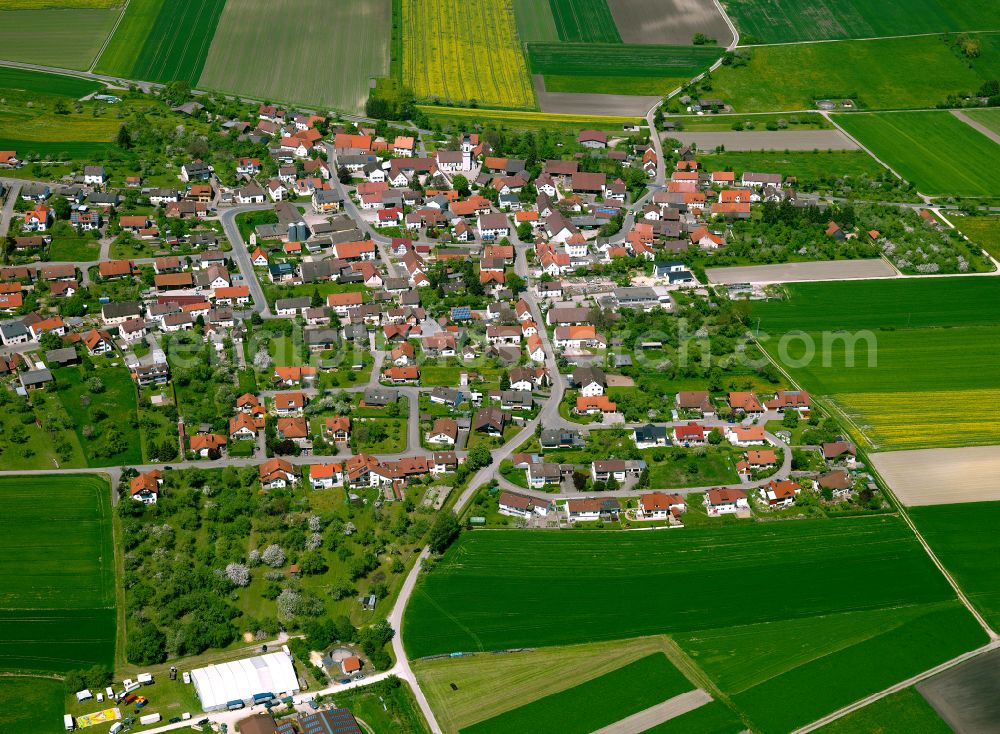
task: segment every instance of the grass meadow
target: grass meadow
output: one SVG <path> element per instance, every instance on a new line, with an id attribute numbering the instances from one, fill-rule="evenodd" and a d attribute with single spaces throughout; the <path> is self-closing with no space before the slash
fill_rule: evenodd
<path id="1" fill-rule="evenodd" d="M 81 7 L 76 3 L 71 8 L 64 2 L 60 8 L 47 7 L 9 10 L 0 7 L 0 59 L 77 70 L 88 70 L 114 26 L 120 12 L 119 8 Z"/>
<path id="2" fill-rule="evenodd" d="M 445 104 L 460 102 L 498 108 L 533 108 L 537 105 L 517 31 L 512 0 L 402 0 L 403 57 L 402 70 L 403 80 L 421 100 L 439 100 Z"/>
<path id="3" fill-rule="evenodd" d="M 994 258 L 1000 258 L 1000 217 L 994 216 L 958 216 L 951 218 L 952 223 L 973 242 L 989 253 Z"/>
<path id="4" fill-rule="evenodd" d="M 939 716 L 933 708 L 914 687 L 910 687 L 881 699 L 845 716 L 818 730 L 822 734 L 893 734 L 906 731 L 924 734 L 951 734 L 952 730 Z"/>
<path id="5" fill-rule="evenodd" d="M 39 677 L 0 677 L 0 701 L 4 702 L 0 709 L 0 731 L 9 732 L 30 732 L 34 734 L 60 734 L 65 731 L 62 724 L 64 688 L 62 680 Z"/>
<path id="6" fill-rule="evenodd" d="M 62 672 L 102 663 L 110 666 L 114 654 L 115 624 L 114 550 L 112 542 L 110 494 L 106 480 L 93 475 L 34 475 L 0 478 L 0 668 L 5 671 Z"/>
<path id="7" fill-rule="evenodd" d="M 869 38 L 955 31 L 989 30 L 1000 28 L 1000 7 L 988 6 L 968 0 L 839 0 L 729 0 L 726 5 L 727 12 L 740 29 L 742 43 L 774 43 L 830 39 Z"/>
<path id="8" fill-rule="evenodd" d="M 946 111 L 836 115 L 834 120 L 905 178 L 913 182 L 922 194 L 996 197 L 1000 191 L 1000 146 Z"/>
<path id="9" fill-rule="evenodd" d="M 461 730 L 465 734 L 503 734 L 516 731 L 557 731 L 567 734 L 587 734 L 694 688 L 681 672 L 676 669 L 663 653 L 654 653 L 622 667 L 557 693 L 552 694 Z"/>
<path id="10" fill-rule="evenodd" d="M 85 372 L 81 366 L 67 366 L 52 370 L 59 388 L 58 396 L 65 410 L 70 417 L 79 441 L 90 466 L 118 466 L 139 464 L 143 460 L 139 433 L 133 429 L 130 422 L 136 419 L 137 404 L 136 387 L 127 370 L 123 368 L 107 368 Z M 126 450 L 112 456 L 96 457 L 94 449 L 101 440 L 102 428 L 107 428 L 108 424 L 101 425 L 102 421 L 94 421 L 94 408 L 106 413 L 115 412 L 114 422 L 121 430 L 127 444 Z M 104 392 L 91 396 L 86 384 L 87 380 L 95 376 L 99 377 L 104 386 Z M 97 429 L 92 437 L 87 437 L 83 430 L 86 425 L 92 425 Z M 85 396 L 90 399 L 89 408 L 80 399 Z"/>
<path id="11" fill-rule="evenodd" d="M 77 77 L 33 71 L 25 69 L 11 68 L 0 68 L 0 89 L 30 92 L 34 95 L 40 94 L 78 98 L 84 96 L 101 89 L 103 85 L 97 82 Z"/>
<path id="12" fill-rule="evenodd" d="M 548 0 L 559 38 L 563 41 L 578 43 L 621 43 L 622 39 L 619 33 L 613 16 L 606 0 Z M 543 4 L 545 0 L 538 0 Z"/>
<path id="13" fill-rule="evenodd" d="M 796 177 L 800 181 L 815 181 L 825 176 L 880 177 L 886 169 L 864 151 L 797 151 L 783 152 L 777 151 L 759 152 L 729 151 L 721 153 L 708 153 L 700 156 L 700 162 L 710 171 L 734 171 L 738 179 L 745 171 L 781 171 L 783 175 Z"/>
<path id="14" fill-rule="evenodd" d="M 423 691 L 428 696 L 439 722 L 445 731 L 451 734 L 474 723 L 495 717 L 517 705 L 524 705 L 570 688 L 611 672 L 653 653 L 666 654 L 674 660 L 677 656 L 676 646 L 663 636 L 652 636 L 621 641 L 610 641 L 543 648 L 503 655 L 482 655 L 415 661 L 413 666 Z M 496 696 L 497 682 L 503 680 L 503 696 Z M 450 683 L 460 681 L 454 690 Z"/>
<path id="15" fill-rule="evenodd" d="M 901 449 L 970 445 L 995 443 L 1000 427 L 1000 420 L 991 406 L 1000 398 L 1000 355 L 994 347 L 1000 334 L 1000 283 L 992 278 L 949 278 L 940 279 L 801 284 L 787 286 L 789 299 L 756 304 L 752 315 L 759 320 L 762 345 L 774 359 L 785 366 L 797 382 L 815 395 L 830 398 L 851 427 L 856 439 L 876 449 Z M 816 347 L 817 356 L 805 363 L 806 342 L 797 337 L 782 341 L 783 333 L 802 331 Z M 866 332 L 853 345 L 853 366 L 849 366 L 849 341 L 858 331 Z M 875 341 L 874 366 L 870 360 L 869 338 Z M 834 303 L 851 304 L 850 308 L 832 309 Z"/>
<path id="16" fill-rule="evenodd" d="M 983 45 L 982 57 L 974 63 L 959 58 L 943 36 L 759 47 L 748 49 L 750 63 L 739 67 L 722 67 L 713 73 L 711 96 L 723 98 L 738 112 L 814 109 L 815 100 L 826 98 L 854 98 L 863 109 L 906 109 L 932 107 L 944 102 L 950 94 L 974 93 L 986 79 L 996 78 L 995 65 L 1000 57 L 996 50 L 997 34 L 980 34 Z M 920 85 L 909 83 L 920 78 Z"/>
<path id="17" fill-rule="evenodd" d="M 962 589 L 994 629 L 1000 627 L 1000 539 L 996 531 L 1000 517 L 1000 502 L 982 502 L 945 505 L 912 507 L 907 511 L 920 532 Z"/>
<path id="18" fill-rule="evenodd" d="M 268 99 L 332 107 L 352 113 L 362 113 L 369 91 L 370 79 L 388 75 L 391 14 L 391 3 L 387 0 L 355 0 L 349 3 L 332 3 L 321 0 L 302 0 L 290 14 L 288 6 L 263 0 L 227 0 L 199 83 L 202 87 L 241 94 L 257 99 Z M 322 73 L 312 73 L 319 52 L 322 56 Z M 272 49 L 265 64 L 260 62 L 261 48 Z"/>

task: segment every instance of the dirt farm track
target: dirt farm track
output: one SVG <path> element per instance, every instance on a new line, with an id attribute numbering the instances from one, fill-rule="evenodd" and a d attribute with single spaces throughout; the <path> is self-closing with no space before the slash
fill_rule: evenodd
<path id="1" fill-rule="evenodd" d="M 903 504 L 909 506 L 932 505 L 1000 500 L 1000 445 L 979 447 L 898 451 L 870 454 L 870 460 Z"/>

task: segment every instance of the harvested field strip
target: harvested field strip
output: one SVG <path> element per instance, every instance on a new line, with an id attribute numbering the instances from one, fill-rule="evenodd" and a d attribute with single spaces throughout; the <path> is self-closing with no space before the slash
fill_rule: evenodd
<path id="1" fill-rule="evenodd" d="M 545 92 L 552 93 L 604 94 L 661 97 L 673 90 L 679 88 L 689 81 L 689 77 L 641 77 L 619 76 L 580 76 L 544 75 Z"/>
<path id="2" fill-rule="evenodd" d="M 587 734 L 694 688 L 690 682 L 674 667 L 662 653 L 655 653 L 562 692 L 553 694 L 463 729 L 463 734 L 504 734 L 508 732 L 540 730 L 561 732 L 565 734 Z"/>
<path id="3" fill-rule="evenodd" d="M 990 197 L 1000 193 L 1000 146 L 946 111 L 929 112 L 835 115 L 834 120 L 904 177 L 913 182 L 922 193 L 933 195 L 947 194 Z"/>
<path id="4" fill-rule="evenodd" d="M 870 460 L 904 505 L 911 506 L 944 505 L 972 502 L 1000 501 L 1000 445 L 929 449 L 913 451 L 894 451 L 869 454 Z"/>
<path id="5" fill-rule="evenodd" d="M 69 3 L 63 3 L 63 7 L 55 8 L 0 10 L 0 59 L 84 71 L 90 67 L 114 25 L 120 12 L 118 8 L 65 7 Z"/>
<path id="6" fill-rule="evenodd" d="M 164 4 L 164 0 L 130 0 L 122 19 L 108 43 L 95 68 L 98 73 L 126 77 L 131 76 L 136 66 L 137 61 Z"/>
<path id="7" fill-rule="evenodd" d="M 606 0 L 548 0 L 560 40 L 570 42 L 621 43 L 621 38 Z"/>
<path id="8" fill-rule="evenodd" d="M 722 702 L 714 701 L 696 709 L 646 730 L 643 734 L 734 734 L 746 730 L 745 724 L 728 708 Z"/>
<path id="9" fill-rule="evenodd" d="M 720 50 L 709 47 L 632 45 L 597 43 L 566 43 L 552 44 L 531 43 L 527 46 L 532 73 L 571 76 L 690 77 L 699 74 L 720 56 Z"/>
<path id="10" fill-rule="evenodd" d="M 489 107 L 512 108 L 530 108 L 535 106 L 534 94 L 517 34 L 511 0 L 403 0 L 402 16 L 403 38 L 403 79 L 413 90 L 418 99 L 439 99 L 446 102 L 472 102 Z"/>
<path id="11" fill-rule="evenodd" d="M 200 77 L 226 0 L 175 0 L 171 2 L 163 4 L 136 60 L 132 70 L 133 77 L 142 80 L 158 82 L 181 80 L 196 86 Z"/>
<path id="12" fill-rule="evenodd" d="M 521 652 L 495 655 L 489 654 L 413 662 L 414 670 L 423 689 L 431 702 L 439 722 L 446 732 L 454 732 L 483 719 L 497 716 L 510 708 L 513 701 L 523 705 L 608 673 L 654 652 L 675 653 L 674 647 L 665 636 L 653 636 L 622 641 L 604 642 L 545 648 Z M 494 695 L 498 681 L 503 681 L 505 695 L 501 698 Z M 461 680 L 458 690 L 452 689 L 450 683 Z"/>

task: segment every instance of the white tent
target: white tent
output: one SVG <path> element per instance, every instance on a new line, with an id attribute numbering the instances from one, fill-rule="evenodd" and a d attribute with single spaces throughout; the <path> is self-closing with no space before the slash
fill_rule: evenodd
<path id="1" fill-rule="evenodd" d="M 239 700 L 249 704 L 255 694 L 272 693 L 276 695 L 293 694 L 300 690 L 291 657 L 283 651 L 197 669 L 192 672 L 193 683 L 201 701 L 203 711 L 224 710 L 229 702 Z"/>

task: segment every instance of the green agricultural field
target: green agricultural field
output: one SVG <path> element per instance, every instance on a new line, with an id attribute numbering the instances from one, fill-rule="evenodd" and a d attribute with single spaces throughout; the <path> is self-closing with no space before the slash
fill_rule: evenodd
<path id="1" fill-rule="evenodd" d="M 902 606 L 875 611 L 834 614 L 822 617 L 702 631 L 677 637 L 678 643 L 754 725 L 754 732 L 787 732 L 861 698 L 985 642 L 986 635 L 960 603 L 956 600 L 910 607 Z M 843 672 L 864 669 L 866 675 L 852 676 Z"/>
<path id="2" fill-rule="evenodd" d="M 226 0 L 203 0 L 196 2 L 191 0 L 184 2 L 166 2 L 162 4 L 151 26 L 132 67 L 130 78 L 163 83 L 180 80 L 196 86 L 201 75 Z M 148 23 L 147 15 L 152 13 L 152 6 L 138 10 L 142 13 L 140 24 Z M 134 42 L 132 38 L 116 39 L 116 43 L 127 44 Z M 128 51 L 122 51 L 122 59 L 127 56 Z"/>
<path id="3" fill-rule="evenodd" d="M 65 731 L 62 724 L 64 688 L 63 682 L 57 679 L 37 677 L 0 677 L 0 701 L 4 702 L 0 709 L 0 731 L 9 732 L 30 732 L 34 734 L 60 734 Z"/>
<path id="4" fill-rule="evenodd" d="M 608 6 L 607 0 L 548 0 L 560 40 L 570 42 L 621 43 L 621 39 L 613 16 Z"/>
<path id="5" fill-rule="evenodd" d="M 586 128 L 620 132 L 624 124 L 643 124 L 643 119 L 632 117 L 610 117 L 517 111 L 508 111 L 431 106 L 419 106 L 420 111 L 428 115 L 430 119 L 444 126 L 451 125 L 461 128 L 477 122 L 513 130 L 546 130 L 578 133 L 581 129 Z"/>
<path id="6" fill-rule="evenodd" d="M 519 38 L 523 43 L 536 42 L 555 42 L 559 40 L 559 36 L 552 13 L 552 9 L 550 3 L 544 0 L 513 0 L 513 4 Z"/>
<path id="7" fill-rule="evenodd" d="M 369 92 L 370 79 L 388 75 L 391 16 L 390 0 L 359 0 L 331 3 L 320 0 L 307 0 L 296 5 L 293 13 L 285 5 L 264 0 L 228 0 L 200 80 L 200 87 L 242 94 L 255 99 L 268 99 L 335 108 L 352 113 L 362 112 Z M 323 50 L 323 73 L 310 73 L 316 62 L 318 48 Z M 271 49 L 267 63 L 260 63 L 261 48 Z"/>
<path id="8" fill-rule="evenodd" d="M 717 701 L 713 701 L 701 707 L 646 730 L 643 734 L 737 734 L 746 730 L 745 724 L 728 708 L 723 704 Z"/>
<path id="9" fill-rule="evenodd" d="M 864 151 L 735 152 L 729 151 L 723 153 L 707 154 L 699 157 L 699 162 L 710 171 L 734 171 L 738 179 L 745 171 L 780 171 L 783 175 L 796 177 L 800 182 L 815 181 L 828 176 L 842 176 L 879 178 L 887 170 Z"/>
<path id="10" fill-rule="evenodd" d="M 0 9 L 0 59 L 77 70 L 89 69 L 120 14 L 120 8 L 68 7 L 69 3 L 64 3 L 62 8 Z"/>
<path id="11" fill-rule="evenodd" d="M 472 533 L 462 537 L 433 572 L 420 581 L 404 621 L 404 639 L 413 658 L 461 650 L 486 650 L 564 644 L 586 640 L 603 640 L 666 632 L 682 632 L 731 626 L 736 619 L 745 624 L 796 619 L 853 610 L 874 610 L 952 600 L 950 588 L 936 572 L 902 522 L 889 518 L 865 518 L 846 521 L 753 524 L 722 529 L 700 528 L 678 533 Z"/>
<path id="12" fill-rule="evenodd" d="M 849 714 L 818 730 L 822 734 L 895 734 L 899 732 L 911 732 L 923 734 L 951 734 L 952 730 L 916 689 L 911 687 L 890 695 Z"/>
<path id="13" fill-rule="evenodd" d="M 907 511 L 935 553 L 992 627 L 1000 627 L 1000 539 L 996 534 L 997 523 L 1000 519 L 1000 503 L 995 502 L 914 507 Z"/>
<path id="14" fill-rule="evenodd" d="M 653 636 L 622 641 L 612 641 L 543 648 L 498 656 L 482 655 L 415 661 L 413 667 L 422 688 L 431 703 L 438 721 L 447 733 L 453 733 L 476 722 L 495 717 L 517 705 L 523 705 L 563 691 L 615 670 L 653 653 L 676 655 L 678 650 L 665 637 Z M 450 687 L 453 681 L 462 681 L 457 690 Z M 498 691 L 497 681 L 503 681 L 502 691 Z"/>
<path id="15" fill-rule="evenodd" d="M 927 112 L 836 115 L 834 120 L 905 178 L 913 182 L 921 193 L 930 195 L 997 196 L 1000 191 L 1000 146 L 946 111 Z"/>
<path id="16" fill-rule="evenodd" d="M 850 702 L 984 643 L 987 637 L 960 604 L 903 522 L 892 516 L 792 523 L 771 523 L 689 528 L 682 534 L 474 532 L 463 536 L 431 573 L 419 582 L 404 621 L 403 636 L 412 657 L 453 651 L 546 646 L 574 640 L 609 640 L 639 634 L 671 633 L 690 658 L 741 710 L 755 732 L 786 732 Z"/>
<path id="17" fill-rule="evenodd" d="M 100 663 L 110 666 L 114 654 L 115 618 L 114 552 L 112 542 L 110 494 L 107 481 L 94 475 L 38 475 L 0 478 L 0 564 L 0 670 L 15 671 L 61 672 Z"/>
<path id="18" fill-rule="evenodd" d="M 983 5 L 970 0 L 885 0 L 875 3 L 869 0 L 727 0 L 726 5 L 727 12 L 740 29 L 743 44 L 911 35 L 936 32 L 990 30 L 1000 28 L 1000 7 Z"/>
<path id="19" fill-rule="evenodd" d="M 558 693 L 552 694 L 515 709 L 463 729 L 463 734 L 504 734 L 508 732 L 537 730 L 563 732 L 567 734 L 586 734 L 695 688 L 668 660 L 662 653 L 655 653 L 625 666 Z"/>
<path id="20" fill-rule="evenodd" d="M 952 223 L 973 242 L 985 250 L 995 259 L 1000 258 L 1000 217 L 994 216 L 956 216 L 951 218 Z"/>
<path id="21" fill-rule="evenodd" d="M 985 126 L 994 132 L 1000 135 L 1000 109 L 994 108 L 989 109 L 972 109 L 963 112 L 966 116 Z"/>
<path id="22" fill-rule="evenodd" d="M 403 39 L 402 81 L 412 89 L 419 101 L 438 100 L 445 104 L 475 103 L 480 106 L 509 109 L 536 109 L 534 92 L 517 31 L 512 0 L 402 0 L 401 23 Z"/>
<path id="23" fill-rule="evenodd" d="M 994 443 L 1000 424 L 997 414 L 990 407 L 999 395 L 1000 357 L 992 346 L 1000 336 L 1000 283 L 991 278 L 975 279 L 946 279 L 788 285 L 789 300 L 756 304 L 752 315 L 759 320 L 762 345 L 775 360 L 783 364 L 797 382 L 815 395 L 832 399 L 834 408 L 847 420 L 856 439 L 875 448 L 895 449 Z M 832 303 L 852 304 L 850 309 L 830 309 Z M 849 366 L 849 343 L 854 346 L 853 366 Z M 804 359 L 809 348 L 815 350 L 812 359 Z M 940 406 L 934 411 L 927 411 L 927 404 Z"/>
<path id="24" fill-rule="evenodd" d="M 131 77 L 136 66 L 138 59 L 164 5 L 164 0 L 130 0 L 121 21 L 109 41 L 96 65 L 95 70 L 99 73 L 124 77 Z"/>
<path id="25" fill-rule="evenodd" d="M 102 88 L 103 84 L 87 79 L 64 75 L 32 71 L 24 69 L 1 67 L 0 72 L 0 89 L 28 92 L 34 95 L 53 95 L 77 98 L 85 96 Z"/>
<path id="26" fill-rule="evenodd" d="M 644 96 L 663 96 L 687 83 L 690 77 L 647 77 L 601 76 L 544 75 L 545 92 L 592 93 L 601 93 Z"/>
<path id="27" fill-rule="evenodd" d="M 662 46 L 597 43 L 532 43 L 527 46 L 532 73 L 548 75 L 593 77 L 613 76 L 628 77 L 667 78 L 691 77 L 700 73 L 720 56 L 719 50 L 711 47 L 681 46 Z"/>
<path id="28" fill-rule="evenodd" d="M 827 98 L 852 98 L 864 109 L 902 109 L 932 107 L 944 102 L 952 94 L 973 93 L 993 74 L 1000 56 L 996 49 L 997 34 L 979 34 L 984 46 L 981 59 L 973 63 L 960 59 L 942 36 L 760 47 L 746 49 L 750 62 L 743 66 L 724 66 L 713 73 L 711 96 L 723 98 L 738 112 L 814 109 L 815 100 Z M 919 86 L 908 82 L 913 79 L 921 79 Z M 789 74 L 787 69 L 795 69 L 795 74 Z"/>

